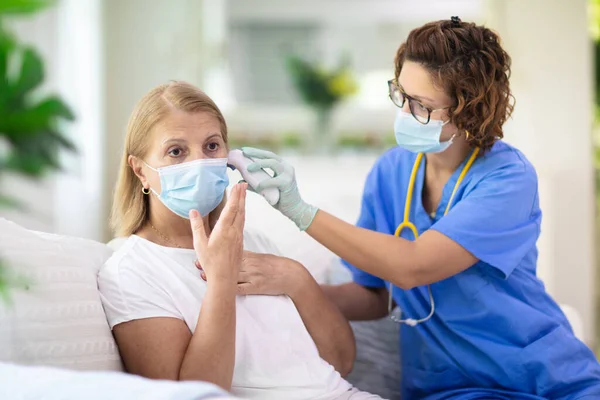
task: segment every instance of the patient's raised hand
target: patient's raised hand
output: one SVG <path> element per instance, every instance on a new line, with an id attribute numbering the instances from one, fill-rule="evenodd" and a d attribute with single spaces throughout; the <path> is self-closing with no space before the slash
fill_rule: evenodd
<path id="1" fill-rule="evenodd" d="M 237 283 L 237 279 L 242 260 L 243 248 L 243 235 L 245 216 L 245 201 L 247 184 L 236 184 L 232 189 L 226 205 L 209 237 L 208 236 L 201 216 L 196 210 L 192 210 L 189 215 L 192 227 L 194 248 L 200 263 L 208 280 L 213 281 L 224 281 Z"/>

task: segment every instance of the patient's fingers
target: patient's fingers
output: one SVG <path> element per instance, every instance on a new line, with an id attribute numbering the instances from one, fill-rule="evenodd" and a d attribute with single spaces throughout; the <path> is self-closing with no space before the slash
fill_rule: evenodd
<path id="1" fill-rule="evenodd" d="M 245 209 L 247 189 L 248 185 L 247 183 L 242 183 L 240 188 L 240 192 L 238 202 L 238 211 L 234 221 L 235 225 L 242 233 L 244 228 L 245 222 Z"/>
<path id="2" fill-rule="evenodd" d="M 254 294 L 259 294 L 254 292 L 256 291 L 254 290 L 253 289 L 253 285 L 250 283 L 242 283 L 237 285 L 237 294 L 241 296 L 251 295 Z"/>
<path id="3" fill-rule="evenodd" d="M 193 235 L 193 240 L 194 248 L 197 253 L 201 253 L 206 247 L 208 242 L 208 238 L 206 232 L 203 221 L 201 216 L 197 210 L 191 210 L 189 213 L 189 217 Z"/>
<path id="4" fill-rule="evenodd" d="M 249 283 L 251 282 L 251 275 L 253 275 L 249 273 L 244 271 L 240 271 L 238 275 L 238 284 Z"/>
<path id="5" fill-rule="evenodd" d="M 241 184 L 236 184 L 232 188 L 226 204 L 223 210 L 215 227 L 215 230 L 223 228 L 220 227 L 228 228 L 233 225 L 239 210 L 239 204 L 241 188 Z"/>

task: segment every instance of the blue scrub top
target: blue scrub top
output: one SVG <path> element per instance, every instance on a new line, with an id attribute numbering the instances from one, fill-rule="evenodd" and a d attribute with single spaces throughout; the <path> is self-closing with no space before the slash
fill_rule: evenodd
<path id="1" fill-rule="evenodd" d="M 479 262 L 457 275 L 431 285 L 436 307 L 433 317 L 428 321 L 415 327 L 401 326 L 401 362 L 403 370 L 402 391 L 404 399 L 559 399 L 600 398 L 600 367 L 593 353 L 574 336 L 567 319 L 536 276 L 537 249 L 536 244 L 540 231 L 541 213 L 539 206 L 537 176 L 534 168 L 521 152 L 503 142 L 497 142 L 492 149 L 476 160 L 458 189 L 452 207 L 447 215 L 443 215 L 456 181 L 466 161 L 458 168 L 446 184 L 434 219 L 427 213 L 422 204 L 425 158 L 421 164 L 416 180 L 410 217 L 420 234 L 431 228 L 452 239 L 478 258 Z M 400 148 L 393 148 L 379 159 L 367 178 L 358 226 L 392 235 L 402 220 L 409 179 L 416 155 Z M 407 291 L 394 287 L 394 300 L 403 311 L 403 318 L 423 318 L 431 311 L 427 289 L 424 285 Z M 355 282 L 368 287 L 385 287 L 387 283 L 346 263 L 352 273 Z M 411 240 L 415 239 L 409 229 L 404 229 L 402 237 Z"/>

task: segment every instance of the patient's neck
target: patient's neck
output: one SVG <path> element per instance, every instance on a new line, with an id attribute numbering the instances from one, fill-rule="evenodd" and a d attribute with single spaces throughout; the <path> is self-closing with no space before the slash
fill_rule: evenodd
<path id="1" fill-rule="evenodd" d="M 193 248 L 193 239 L 190 221 L 175 214 L 167 208 L 161 202 L 156 202 L 150 204 L 150 214 L 148 223 L 146 227 L 142 228 L 141 236 L 158 244 L 170 247 Z M 203 220 L 207 235 L 210 233 L 209 220 L 207 215 Z"/>

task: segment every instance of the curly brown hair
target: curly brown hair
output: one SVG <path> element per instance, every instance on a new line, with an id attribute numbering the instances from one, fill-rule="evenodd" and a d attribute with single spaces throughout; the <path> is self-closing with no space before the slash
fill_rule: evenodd
<path id="1" fill-rule="evenodd" d="M 450 20 L 443 20 L 429 23 L 411 31 L 406 41 L 398 49 L 395 60 L 395 75 L 397 81 L 404 62 L 409 61 L 419 63 L 431 73 L 435 85 L 441 88 L 454 100 L 454 104 L 448 110 L 449 116 L 458 129 L 468 132 L 467 139 L 472 147 L 480 147 L 482 151 L 489 150 L 497 140 L 503 138 L 502 126 L 513 112 L 515 100 L 511 92 L 509 83 L 511 59 L 501 46 L 499 36 L 486 27 L 460 21 L 456 16 Z"/>

